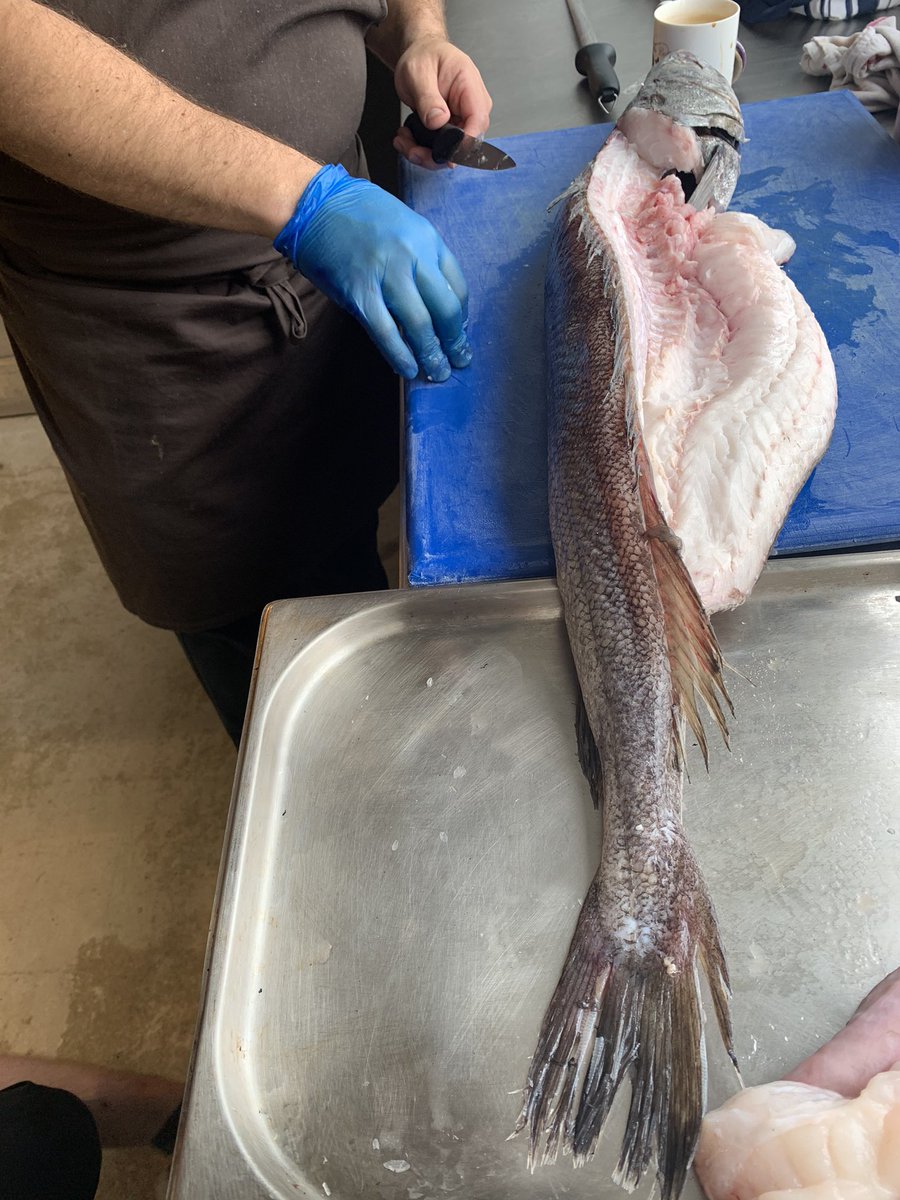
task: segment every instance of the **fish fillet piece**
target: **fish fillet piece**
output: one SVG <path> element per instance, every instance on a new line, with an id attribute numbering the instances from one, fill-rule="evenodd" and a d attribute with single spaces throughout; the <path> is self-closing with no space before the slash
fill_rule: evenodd
<path id="1" fill-rule="evenodd" d="M 710 1200 L 824 1200 L 831 1197 L 852 1200 L 896 1200 L 900 1195 L 900 1062 L 890 1070 L 876 1075 L 855 1099 L 847 1099 L 836 1092 L 793 1081 L 782 1081 L 743 1090 L 704 1120 L 694 1167 Z"/>
<path id="2" fill-rule="evenodd" d="M 682 540 L 682 556 L 708 613 L 737 605 L 749 595 L 797 492 L 826 448 L 833 428 L 837 396 L 834 366 L 821 329 L 808 306 L 780 265 L 793 251 L 792 239 L 748 214 L 699 212 L 686 202 L 678 177 L 658 178 L 656 134 L 651 161 L 618 130 L 595 161 L 587 191 L 591 217 L 607 237 L 621 272 L 629 317 L 643 437 L 661 509 L 671 530 Z"/>
<path id="3" fill-rule="evenodd" d="M 900 1195 L 900 967 L 869 992 L 844 1028 L 791 1072 L 786 1080 L 742 1091 L 704 1119 L 695 1168 L 710 1200 L 897 1200 Z"/>

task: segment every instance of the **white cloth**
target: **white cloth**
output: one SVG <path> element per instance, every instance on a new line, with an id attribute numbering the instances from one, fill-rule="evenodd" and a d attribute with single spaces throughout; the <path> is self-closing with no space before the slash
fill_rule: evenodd
<path id="1" fill-rule="evenodd" d="M 831 89 L 848 87 L 870 111 L 896 110 L 900 101 L 900 34 L 894 16 L 877 18 L 860 31 L 848 36 L 817 36 L 804 45 L 800 65 L 805 72 L 812 75 L 832 75 Z"/>

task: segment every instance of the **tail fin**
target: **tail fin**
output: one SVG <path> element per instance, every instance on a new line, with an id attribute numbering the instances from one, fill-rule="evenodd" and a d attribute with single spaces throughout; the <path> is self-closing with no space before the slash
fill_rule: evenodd
<path id="1" fill-rule="evenodd" d="M 525 1087 L 524 1101 L 515 1132 L 529 1128 L 529 1168 L 533 1170 L 539 1153 L 542 1164 L 555 1161 L 560 1148 L 573 1154 L 576 1167 L 590 1159 L 623 1080 L 631 1078 L 631 1100 L 623 1143 L 614 1180 L 631 1192 L 654 1160 L 662 1200 L 675 1200 L 683 1187 L 699 1133 L 705 1099 L 705 1065 L 699 975 L 702 966 L 709 980 L 723 1041 L 733 1061 L 727 970 L 711 905 L 697 876 L 699 890 L 672 937 L 673 954 L 617 949 L 604 924 L 599 881 L 595 879 L 585 900 L 563 971 L 543 1023 Z"/>

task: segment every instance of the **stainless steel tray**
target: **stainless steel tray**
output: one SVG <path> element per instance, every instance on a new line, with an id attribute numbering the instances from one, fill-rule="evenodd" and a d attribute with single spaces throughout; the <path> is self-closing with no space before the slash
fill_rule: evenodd
<path id="1" fill-rule="evenodd" d="M 609 1180 L 616 1131 L 589 1167 L 573 1172 L 570 1159 L 527 1175 L 523 1140 L 509 1141 L 530 1054 L 596 860 L 600 829 L 575 754 L 573 679 L 555 585 L 541 582 L 279 603 L 269 610 L 223 864 L 198 1041 L 169 1196 L 202 1200 L 377 1195 L 396 1200 L 620 1196 Z M 900 555 L 885 552 L 773 563 L 745 607 L 716 620 L 726 657 L 749 681 L 733 676 L 733 753 L 715 752 L 708 776 L 694 755 L 685 800 L 687 824 L 717 905 L 733 977 L 737 1052 L 748 1083 L 776 1077 L 841 1025 L 866 989 L 900 961 L 900 769 Z M 711 1102 L 718 1103 L 736 1086 L 714 1030 L 710 1033 Z"/>

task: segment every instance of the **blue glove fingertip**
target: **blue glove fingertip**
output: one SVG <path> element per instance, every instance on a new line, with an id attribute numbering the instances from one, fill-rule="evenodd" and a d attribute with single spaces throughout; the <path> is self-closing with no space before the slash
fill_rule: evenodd
<path id="1" fill-rule="evenodd" d="M 471 364 L 473 356 L 472 348 L 464 334 L 457 343 L 445 348 L 447 356 L 450 361 L 455 368 L 464 368 Z"/>
<path id="2" fill-rule="evenodd" d="M 428 368 L 426 372 L 426 378 L 431 382 L 442 383 L 449 379 L 452 373 L 450 364 L 445 359 L 439 364 Z"/>

